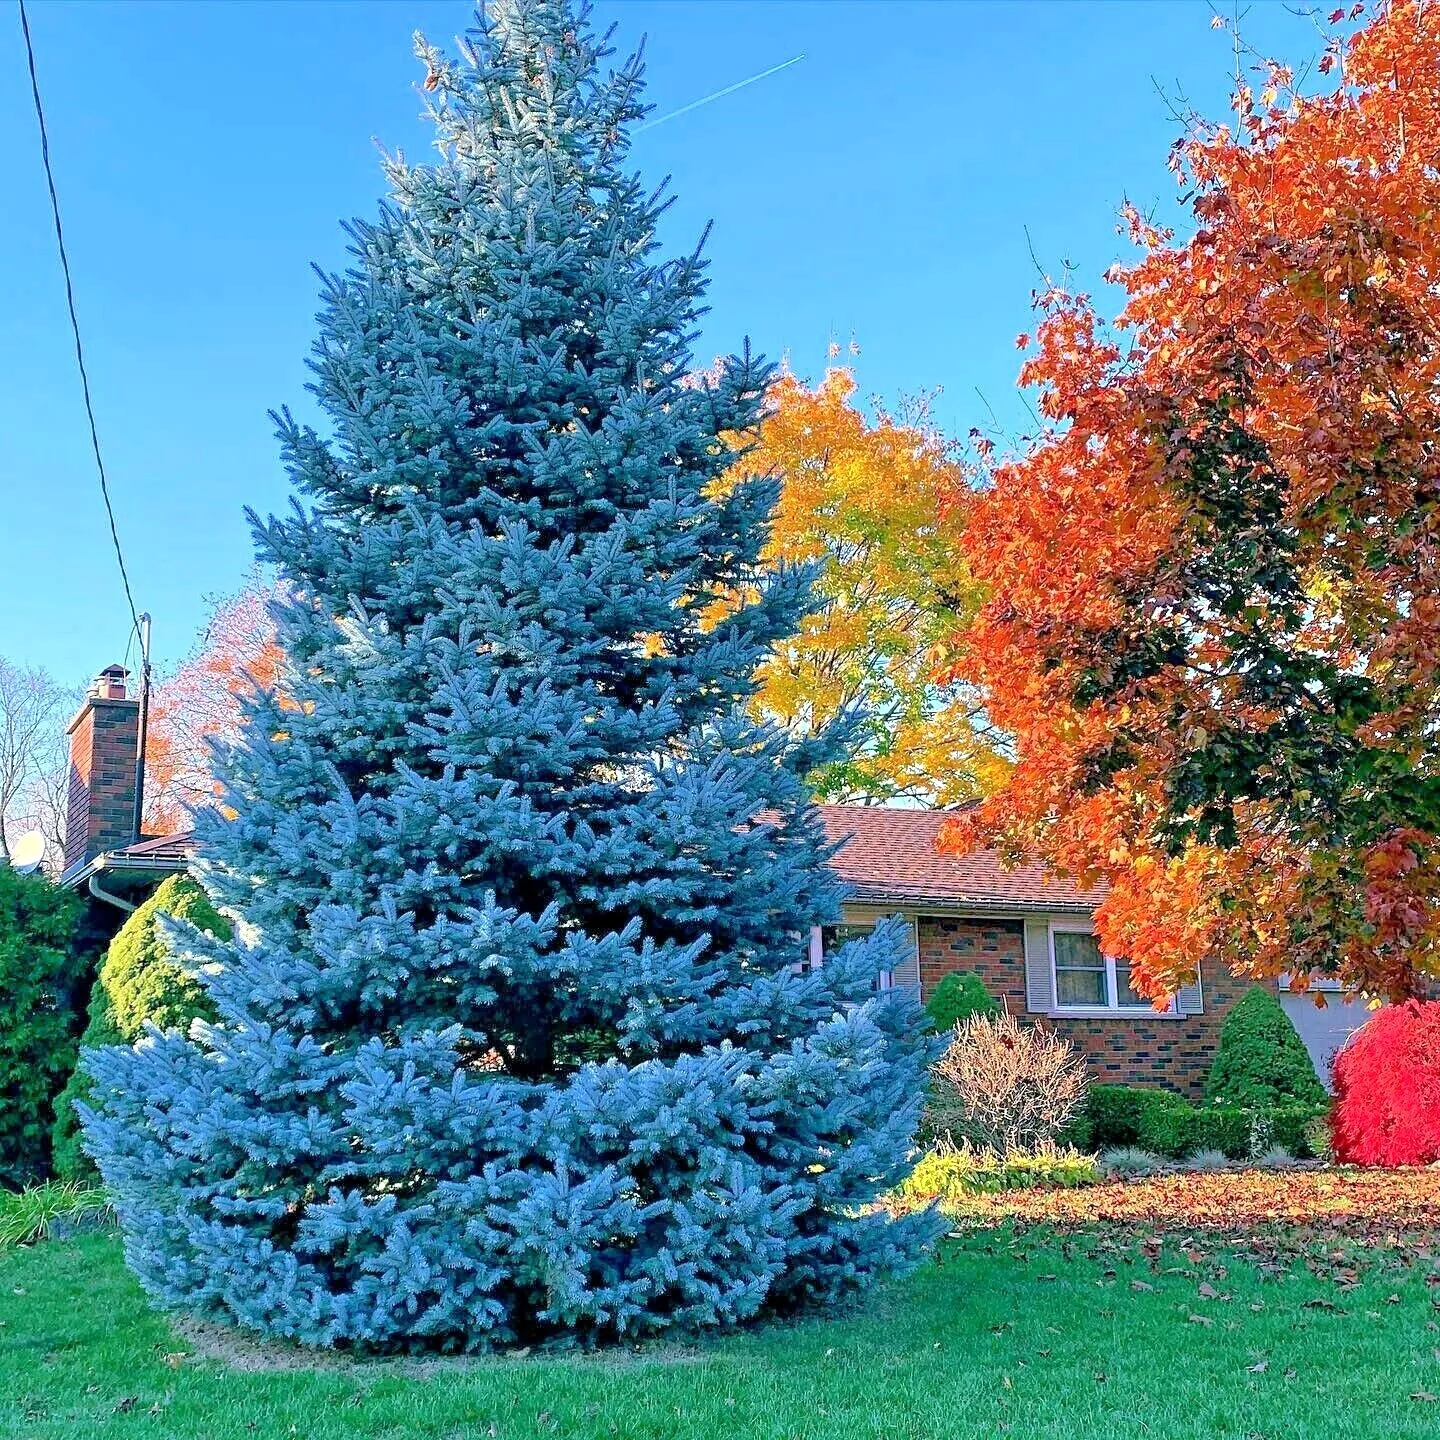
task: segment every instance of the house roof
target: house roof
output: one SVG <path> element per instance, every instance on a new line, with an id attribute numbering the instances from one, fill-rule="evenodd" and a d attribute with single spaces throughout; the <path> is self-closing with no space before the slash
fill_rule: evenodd
<path id="1" fill-rule="evenodd" d="M 832 842 L 844 842 L 832 864 L 851 889 L 849 898 L 858 902 L 924 904 L 946 909 L 1092 910 L 1104 894 L 1104 887 L 1085 888 L 1032 864 L 1005 868 L 995 850 L 981 849 L 964 855 L 942 854 L 936 844 L 940 828 L 953 812 L 894 807 L 822 805 L 819 809 L 827 836 Z"/>
<path id="2" fill-rule="evenodd" d="M 983 848 L 964 855 L 941 854 L 936 843 L 940 827 L 954 812 L 882 806 L 823 805 L 818 807 L 828 840 L 842 846 L 832 862 L 856 903 L 930 905 L 947 910 L 973 908 L 989 910 L 1092 910 L 1104 893 L 1104 887 L 1084 888 L 1032 864 L 1006 868 L 995 851 Z M 193 834 L 185 831 L 108 851 L 62 877 L 62 883 L 77 885 L 102 872 L 130 877 L 167 874 L 185 868 L 193 849 Z"/>

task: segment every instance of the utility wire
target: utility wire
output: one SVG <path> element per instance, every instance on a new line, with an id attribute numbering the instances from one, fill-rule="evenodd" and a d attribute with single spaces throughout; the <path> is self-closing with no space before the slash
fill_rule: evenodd
<path id="1" fill-rule="evenodd" d="M 140 623 L 122 550 L 99 440 L 77 314 L 70 266 L 63 233 L 59 203 L 50 159 L 48 133 L 41 99 L 32 40 L 25 0 L 18 0 L 18 4 L 27 57 L 33 99 L 41 140 L 41 155 L 48 188 L 61 267 L 63 274 L 68 310 L 93 452 L 97 468 L 100 488 L 126 599 L 132 619 L 133 636 L 140 637 Z"/>

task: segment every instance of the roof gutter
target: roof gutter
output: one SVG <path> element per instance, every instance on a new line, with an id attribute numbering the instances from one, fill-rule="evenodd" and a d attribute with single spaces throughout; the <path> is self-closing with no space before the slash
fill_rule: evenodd
<path id="1" fill-rule="evenodd" d="M 128 856 L 121 852 L 103 852 L 88 861 L 62 873 L 57 883 L 64 887 L 77 889 L 85 882 L 89 889 L 98 876 L 106 872 L 140 875 L 170 874 L 186 868 L 186 862 L 151 856 Z"/>
<path id="2" fill-rule="evenodd" d="M 843 898 L 842 903 L 880 907 L 892 906 L 899 910 L 920 911 L 942 915 L 964 916 L 977 914 L 994 915 L 1057 914 L 1063 913 L 1092 914 L 1098 903 L 1075 900 L 1024 900 L 1009 898 L 976 896 L 960 898 L 948 897 L 941 899 L 930 896 L 894 893 L 868 893 L 852 888 Z"/>

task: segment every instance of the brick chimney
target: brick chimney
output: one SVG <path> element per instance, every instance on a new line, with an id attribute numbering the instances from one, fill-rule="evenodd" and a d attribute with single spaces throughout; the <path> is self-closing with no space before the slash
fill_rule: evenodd
<path id="1" fill-rule="evenodd" d="M 103 852 L 128 846 L 134 839 L 133 831 L 139 701 L 127 697 L 127 671 L 118 664 L 106 667 L 90 687 L 83 704 L 66 729 L 71 742 L 64 860 L 66 870 L 79 866 Z"/>

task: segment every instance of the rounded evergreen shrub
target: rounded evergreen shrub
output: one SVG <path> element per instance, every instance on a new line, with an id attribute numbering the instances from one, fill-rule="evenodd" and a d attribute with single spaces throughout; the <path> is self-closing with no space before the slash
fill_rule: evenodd
<path id="1" fill-rule="evenodd" d="M 1428 1165 L 1440 1160 L 1440 1002 L 1411 1001 L 1378 1011 L 1338 1052 L 1333 1067 L 1336 1096 L 1331 1118 L 1334 1158 L 1341 1162 L 1372 1166 Z"/>
<path id="2" fill-rule="evenodd" d="M 1306 1047 L 1275 994 L 1257 985 L 1236 1003 L 1226 1018 L 1206 1088 L 1206 1099 L 1219 1104 L 1254 1109 L 1299 1104 L 1317 1106 L 1325 1104 L 1327 1097 Z"/>
<path id="3" fill-rule="evenodd" d="M 994 1016 L 1000 1012 L 1000 1006 L 987 990 L 978 976 L 967 972 L 951 972 L 941 979 L 925 1003 L 925 1008 L 938 1031 L 947 1031 L 974 1015 Z"/>
<path id="4" fill-rule="evenodd" d="M 91 1083 L 83 1063 L 83 1052 L 109 1045 L 133 1045 L 148 1020 L 162 1029 L 188 1030 L 191 1018 L 213 1019 L 213 1007 L 196 979 L 175 962 L 159 918 L 166 915 L 186 921 L 219 938 L 229 938 L 230 928 L 195 880 L 184 874 L 167 879 L 151 897 L 131 914 L 112 941 L 104 957 L 91 994 L 88 1022 L 80 1042 L 82 1057 L 56 1103 L 53 1137 L 54 1169 L 62 1179 L 92 1178 L 97 1174 L 81 1146 L 81 1131 L 73 1104 L 90 1099 Z"/>
<path id="5" fill-rule="evenodd" d="M 49 1170 L 54 1098 L 73 1067 L 79 1026 L 80 997 L 87 965 L 76 944 L 82 905 L 76 898 L 39 874 L 19 874 L 7 864 L 0 864 L 0 1047 L 0 1186 L 18 1188 L 44 1177 Z"/>

